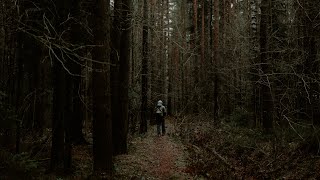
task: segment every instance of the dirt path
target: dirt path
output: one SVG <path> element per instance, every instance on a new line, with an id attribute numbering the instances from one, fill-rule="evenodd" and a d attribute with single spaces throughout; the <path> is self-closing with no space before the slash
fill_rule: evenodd
<path id="1" fill-rule="evenodd" d="M 189 174 L 185 173 L 186 167 L 187 156 L 186 151 L 182 143 L 172 137 L 171 136 L 173 132 L 173 125 L 169 119 L 166 124 L 167 128 L 167 135 L 159 137 L 156 136 L 156 127 L 154 126 L 149 127 L 148 133 L 143 137 L 136 137 L 131 143 L 128 154 L 126 155 L 116 156 L 115 161 L 116 179 L 192 179 Z"/>

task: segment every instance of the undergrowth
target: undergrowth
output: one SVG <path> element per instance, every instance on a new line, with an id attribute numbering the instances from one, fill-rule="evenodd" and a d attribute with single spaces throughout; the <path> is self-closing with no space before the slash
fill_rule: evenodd
<path id="1" fill-rule="evenodd" d="M 30 158 L 30 154 L 26 153 L 22 153 L 18 154 L 15 155 L 9 152 L 4 150 L 0 150 L 0 174 L 1 174 L 0 178 L 4 178 L 4 179 L 8 178 L 27 179 L 32 177 L 36 174 L 38 174 L 38 167 L 39 165 L 37 161 Z"/>
<path id="2" fill-rule="evenodd" d="M 317 138 L 319 134 L 314 127 L 296 127 L 293 131 L 292 127 L 284 128 L 276 128 L 272 134 L 267 134 L 259 129 L 253 129 L 237 125 L 231 122 L 223 123 L 218 127 L 215 126 L 210 117 L 190 116 L 180 119 L 177 123 L 177 133 L 186 143 L 189 151 L 190 157 L 189 171 L 195 175 L 210 179 L 270 179 L 307 179 L 320 178 L 320 159 L 318 153 L 319 148 Z"/>

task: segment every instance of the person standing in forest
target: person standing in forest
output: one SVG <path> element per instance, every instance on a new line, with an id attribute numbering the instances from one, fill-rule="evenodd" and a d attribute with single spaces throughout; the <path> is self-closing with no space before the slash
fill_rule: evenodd
<path id="1" fill-rule="evenodd" d="M 160 136 L 162 131 L 162 135 L 165 135 L 165 118 L 167 111 L 166 113 L 166 109 L 161 100 L 160 99 L 157 103 L 155 111 L 156 115 L 157 132 L 157 135 Z"/>

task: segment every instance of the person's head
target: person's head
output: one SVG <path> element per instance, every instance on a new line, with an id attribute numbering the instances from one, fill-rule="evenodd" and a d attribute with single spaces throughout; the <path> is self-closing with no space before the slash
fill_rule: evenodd
<path id="1" fill-rule="evenodd" d="M 162 105 L 163 103 L 160 99 L 157 103 L 157 105 Z"/>

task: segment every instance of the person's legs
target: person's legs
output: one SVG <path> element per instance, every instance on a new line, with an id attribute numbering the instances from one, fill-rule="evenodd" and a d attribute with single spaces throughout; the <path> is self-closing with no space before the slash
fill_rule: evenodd
<path id="1" fill-rule="evenodd" d="M 159 115 L 156 116 L 157 130 L 157 135 L 159 136 L 161 132 L 160 133 L 161 120 Z"/>
<path id="2" fill-rule="evenodd" d="M 160 131 L 160 126 L 161 126 L 159 122 L 157 125 L 157 135 L 161 136 L 159 135 L 161 134 Z"/>
<path id="3" fill-rule="evenodd" d="M 162 135 L 165 135 L 166 132 L 165 127 L 165 120 L 163 116 L 162 119 Z"/>

